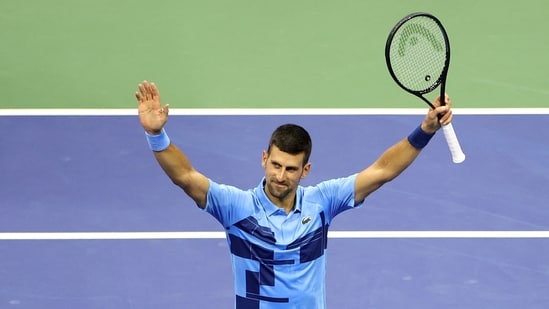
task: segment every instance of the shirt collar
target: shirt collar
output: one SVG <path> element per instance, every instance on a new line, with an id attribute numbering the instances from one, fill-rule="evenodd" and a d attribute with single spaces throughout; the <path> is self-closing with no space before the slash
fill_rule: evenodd
<path id="1" fill-rule="evenodd" d="M 264 176 L 256 189 L 256 190 L 259 201 L 261 205 L 264 209 L 268 216 L 271 216 L 278 213 L 285 214 L 284 209 L 277 206 L 273 203 L 271 201 L 266 194 L 264 190 L 266 180 Z M 294 210 L 295 213 L 300 213 L 302 209 L 301 196 L 302 191 L 302 187 L 298 186 L 296 193 L 296 200 Z"/>

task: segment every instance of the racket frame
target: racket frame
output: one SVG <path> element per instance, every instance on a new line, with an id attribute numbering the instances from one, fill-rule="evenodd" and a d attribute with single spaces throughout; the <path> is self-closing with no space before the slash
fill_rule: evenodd
<path id="1" fill-rule="evenodd" d="M 450 62 L 450 45 L 447 33 L 440 20 L 431 14 L 424 12 L 416 12 L 408 15 L 401 19 L 393 28 L 390 33 L 386 42 L 385 52 L 386 62 L 390 74 L 394 80 L 401 88 L 423 100 L 430 108 L 435 109 L 435 106 L 426 98 L 423 95 L 431 92 L 440 86 L 440 104 L 445 105 L 446 80 Z M 446 48 L 445 53 L 445 60 L 443 68 L 439 77 L 432 85 L 425 89 L 417 91 L 408 88 L 401 83 L 393 70 L 390 59 L 391 46 L 395 35 L 400 28 L 410 20 L 418 17 L 426 17 L 431 19 L 437 24 L 441 31 L 444 42 Z M 442 126 L 443 131 L 451 153 L 453 162 L 456 163 L 462 163 L 465 159 L 465 155 L 462 150 L 452 125 L 450 122 L 450 124 Z"/>
<path id="2" fill-rule="evenodd" d="M 394 26 L 389 35 L 386 43 L 385 54 L 387 66 L 391 76 L 400 87 L 406 91 L 420 98 L 433 109 L 436 107 L 426 98 L 423 95 L 431 92 L 440 85 L 441 106 L 445 104 L 445 96 L 446 80 L 450 62 L 450 45 L 447 33 L 440 20 L 431 14 L 424 12 L 416 12 L 408 15 L 403 18 Z M 391 44 L 395 35 L 400 28 L 411 19 L 422 16 L 430 18 L 438 25 L 443 35 L 444 43 L 446 47 L 445 52 L 445 61 L 443 69 L 437 80 L 428 88 L 418 91 L 410 89 L 402 84 L 397 77 L 392 68 L 390 57 Z"/>

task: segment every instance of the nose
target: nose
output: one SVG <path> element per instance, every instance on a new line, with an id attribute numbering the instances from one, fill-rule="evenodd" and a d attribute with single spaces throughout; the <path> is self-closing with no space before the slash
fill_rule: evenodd
<path id="1" fill-rule="evenodd" d="M 276 178 L 278 182 L 282 182 L 284 180 L 285 176 L 285 169 L 282 168 L 278 170 L 276 174 Z"/>

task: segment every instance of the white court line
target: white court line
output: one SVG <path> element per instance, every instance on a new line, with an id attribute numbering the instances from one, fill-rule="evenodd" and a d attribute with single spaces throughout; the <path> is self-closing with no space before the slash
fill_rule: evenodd
<path id="1" fill-rule="evenodd" d="M 260 115 L 422 115 L 426 113 L 427 108 L 263 108 L 214 108 L 208 109 L 192 108 L 188 109 L 174 108 L 170 108 L 170 115 L 178 115 L 199 116 L 203 115 L 210 116 L 251 115 L 249 116 Z M 0 116 L 137 116 L 137 110 L 133 108 L 129 109 L 0 109 Z M 549 114 L 549 108 L 454 108 L 453 110 L 455 115 L 530 115 Z"/>
<path id="2" fill-rule="evenodd" d="M 190 232 L 185 232 L 30 232 L 0 233 L 0 240 L 131 240 L 188 239 L 225 239 L 225 233 L 212 231 L 196 231 Z M 329 231 L 328 237 L 334 239 L 390 239 L 425 238 L 469 238 L 467 239 L 478 238 L 490 239 L 499 238 L 509 239 L 516 238 L 549 238 L 549 231 Z"/>

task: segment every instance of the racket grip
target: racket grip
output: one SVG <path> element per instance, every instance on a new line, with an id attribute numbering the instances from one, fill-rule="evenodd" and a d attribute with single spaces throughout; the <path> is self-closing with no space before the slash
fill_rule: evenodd
<path id="1" fill-rule="evenodd" d="M 462 150 L 456 135 L 453 127 L 451 123 L 447 125 L 442 126 L 443 132 L 448 145 L 449 149 L 451 153 L 453 162 L 457 164 L 462 163 L 465 159 L 465 155 Z"/>

